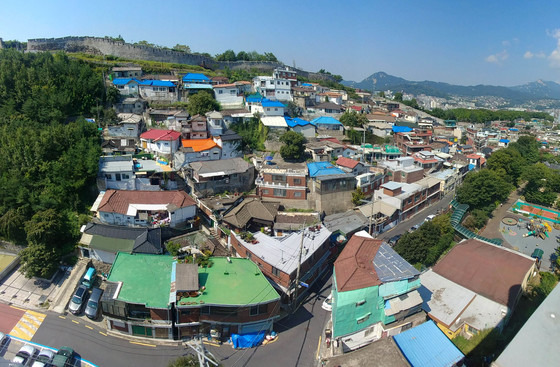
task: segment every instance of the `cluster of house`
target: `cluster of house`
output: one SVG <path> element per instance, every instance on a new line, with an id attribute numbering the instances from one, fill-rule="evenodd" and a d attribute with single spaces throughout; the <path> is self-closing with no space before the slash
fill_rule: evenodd
<path id="1" fill-rule="evenodd" d="M 370 236 L 388 230 L 454 191 L 468 171 L 484 166 L 486 157 L 476 149 L 458 145 L 457 127 L 400 110 L 398 103 L 384 102 L 363 106 L 347 104 L 345 92 L 329 90 L 313 83 L 300 83 L 290 69 L 276 69 L 272 76 L 257 77 L 251 82 L 228 83 L 224 78 L 209 78 L 201 74 L 188 74 L 181 77 L 144 78 L 139 67 L 114 68 L 113 83 L 125 98 L 115 106 L 121 120 L 105 128 L 98 178 L 99 195 L 91 209 L 96 219 L 82 228 L 81 255 L 111 265 L 101 306 L 109 329 L 136 336 L 169 339 L 206 335 L 219 339 L 272 330 L 275 319 L 298 306 L 308 290 L 334 264 L 332 299 L 332 319 L 327 329 L 334 354 L 352 350 L 388 336 L 407 335 L 420 327 L 440 330 L 451 337 L 461 333 L 468 336 L 490 327 L 501 327 L 507 320 L 534 269 L 534 259 L 476 239 L 461 242 L 435 267 L 422 275 L 385 243 Z M 304 163 L 285 162 L 278 154 L 255 155 L 246 160 L 240 150 L 241 137 L 230 129 L 231 124 L 256 115 L 271 132 L 298 131 L 308 138 L 305 149 L 311 160 Z M 157 100 L 179 101 L 201 90 L 211 90 L 224 109 L 193 117 L 181 110 L 146 110 L 146 102 Z M 343 144 L 345 127 L 336 117 L 346 108 L 365 115 L 369 123 L 356 130 L 393 137 L 394 145 Z M 191 257 L 170 257 L 166 250 L 166 242 L 187 235 L 181 249 Z M 286 101 L 293 101 L 315 119 L 286 117 Z M 364 204 L 352 204 L 352 193 L 359 188 L 367 199 Z M 201 267 L 195 259 L 206 256 L 208 250 L 215 255 Z M 407 336 L 402 337 L 398 348 L 405 354 Z M 456 362 L 464 358 L 458 350 L 451 353 Z M 144 122 L 156 128 L 145 129 Z M 205 231 L 196 231 L 203 223 Z"/>

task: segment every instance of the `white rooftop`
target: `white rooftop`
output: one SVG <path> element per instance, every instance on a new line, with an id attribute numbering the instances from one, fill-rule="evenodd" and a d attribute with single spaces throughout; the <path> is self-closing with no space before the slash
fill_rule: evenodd
<path id="1" fill-rule="evenodd" d="M 264 126 L 270 127 L 283 128 L 287 128 L 288 126 L 284 117 L 282 116 L 264 116 L 266 117 L 261 117 L 261 120 Z"/>

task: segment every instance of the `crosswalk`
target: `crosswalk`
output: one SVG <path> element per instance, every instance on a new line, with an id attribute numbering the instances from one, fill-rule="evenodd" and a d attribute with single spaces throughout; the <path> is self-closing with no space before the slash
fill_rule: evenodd
<path id="1" fill-rule="evenodd" d="M 20 320 L 12 330 L 9 334 L 20 338 L 26 340 L 31 340 L 35 333 L 47 315 L 33 311 L 27 310 Z"/>

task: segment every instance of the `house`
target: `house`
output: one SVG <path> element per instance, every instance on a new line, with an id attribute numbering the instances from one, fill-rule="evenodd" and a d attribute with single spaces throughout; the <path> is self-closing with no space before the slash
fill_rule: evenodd
<path id="1" fill-rule="evenodd" d="M 189 95 L 195 94 L 201 91 L 205 91 L 213 95 L 213 87 L 211 79 L 200 73 L 189 73 L 182 77 L 182 81 L 181 96 L 183 100 L 188 100 Z"/>
<path id="2" fill-rule="evenodd" d="M 221 108 L 235 108 L 243 106 L 245 101 L 245 97 L 251 90 L 251 83 L 246 81 L 238 81 L 238 82 L 227 84 L 221 84 L 213 85 L 214 94 L 217 102 L 220 103 Z"/>
<path id="3" fill-rule="evenodd" d="M 253 90 L 260 94 L 265 98 L 270 99 L 281 101 L 291 101 L 292 99 L 291 89 L 292 81 L 289 79 L 280 78 L 276 78 L 273 76 L 258 76 L 253 79 Z"/>
<path id="4" fill-rule="evenodd" d="M 487 159 L 483 156 L 478 154 L 469 154 L 467 156 L 469 168 L 469 170 L 472 170 L 479 169 L 485 166 L 486 160 Z"/>
<path id="5" fill-rule="evenodd" d="M 252 189 L 255 177 L 255 170 L 253 165 L 240 158 L 232 158 L 230 159 L 224 159 L 209 161 L 192 162 L 189 164 L 190 168 L 188 176 L 188 184 L 194 194 L 198 197 L 202 197 L 209 196 L 226 192 L 246 192 Z"/>
<path id="6" fill-rule="evenodd" d="M 185 191 L 148 191 L 126 190 L 107 190 L 103 195 L 98 207 L 97 208 L 97 216 L 101 222 L 106 224 L 126 226 L 155 227 L 163 225 L 167 225 L 171 227 L 192 228 L 194 219 L 196 215 L 196 203 Z"/>
<path id="7" fill-rule="evenodd" d="M 346 352 L 359 348 L 385 336 L 393 335 L 424 321 L 424 317 L 413 316 L 421 311 L 422 299 L 417 290 L 420 286 L 419 272 L 392 249 L 387 243 L 372 238 L 364 230 L 352 236 L 334 264 L 332 291 L 332 338 L 342 344 L 342 351 Z"/>
<path id="8" fill-rule="evenodd" d="M 104 138 L 101 146 L 103 155 L 118 155 L 135 154 L 137 149 L 136 145 L 138 138 Z"/>
<path id="9" fill-rule="evenodd" d="M 307 164 L 310 179 L 309 186 L 310 190 L 308 198 L 315 203 L 316 210 L 327 215 L 351 209 L 353 205 L 351 201 L 352 195 L 356 184 L 354 176 L 350 173 L 346 173 L 339 168 L 335 167 L 329 162 L 312 162 Z"/>
<path id="10" fill-rule="evenodd" d="M 412 155 L 415 163 L 418 167 L 422 168 L 425 173 L 436 171 L 438 169 L 442 166 L 444 161 L 438 157 L 434 155 L 431 151 L 420 151 Z"/>
<path id="11" fill-rule="evenodd" d="M 344 171 L 350 173 L 351 173 L 355 176 L 361 175 L 369 170 L 369 167 L 363 163 L 353 159 L 344 157 L 339 157 L 336 162 L 336 165 Z"/>
<path id="12" fill-rule="evenodd" d="M 322 223 L 319 213 L 315 212 L 307 213 L 309 212 L 278 212 L 276 215 L 273 230 L 274 237 L 282 237 L 295 232 L 300 232 L 303 228 L 315 226 Z"/>
<path id="13" fill-rule="evenodd" d="M 107 135 L 111 137 L 121 137 L 128 138 L 126 137 L 138 138 L 139 132 L 143 126 L 143 120 L 142 115 L 136 114 L 132 114 L 119 113 L 117 116 L 119 121 L 111 123 L 107 126 Z"/>
<path id="14" fill-rule="evenodd" d="M 211 84 L 212 82 L 210 78 L 201 73 L 186 73 L 188 74 L 184 75 L 182 79 L 183 83 L 190 84 Z"/>
<path id="15" fill-rule="evenodd" d="M 224 131 L 225 125 L 223 118 L 223 115 L 219 112 L 217 111 L 207 112 L 206 114 L 208 131 L 211 136 L 217 136 L 221 135 Z"/>
<path id="16" fill-rule="evenodd" d="M 387 172 L 387 177 L 391 180 L 395 182 L 401 182 L 410 184 L 418 181 L 422 179 L 424 175 L 424 171 L 422 167 L 417 166 L 413 157 L 401 157 L 391 161 L 385 161 L 379 162 L 379 167 L 385 168 Z"/>
<path id="17" fill-rule="evenodd" d="M 367 147 L 367 143 L 366 146 L 362 148 L 368 160 L 376 161 L 377 162 L 382 161 L 395 160 L 403 155 L 399 148 L 393 145 L 375 146 Z"/>
<path id="18" fill-rule="evenodd" d="M 261 269 L 248 259 L 236 258 L 212 257 L 212 266 L 204 267 L 199 267 L 195 264 L 174 263 L 175 273 L 174 290 L 175 310 L 174 317 L 179 339 L 210 335 L 213 339 L 226 340 L 231 337 L 235 340 L 239 336 L 256 333 L 264 339 L 264 334 L 272 330 L 274 320 L 278 319 L 280 310 L 279 295 L 263 275 Z"/>
<path id="19" fill-rule="evenodd" d="M 190 162 L 218 160 L 221 159 L 221 148 L 213 139 L 182 139 L 182 147 L 175 153 L 173 158 L 174 166 L 178 169 L 186 167 Z"/>
<path id="20" fill-rule="evenodd" d="M 344 129 L 342 123 L 338 120 L 332 117 L 324 116 L 312 120 L 312 123 L 314 123 L 318 130 L 330 130 L 343 131 Z"/>
<path id="21" fill-rule="evenodd" d="M 135 98 L 129 97 L 115 104 L 114 106 L 117 113 L 123 113 L 142 114 L 146 108 L 147 102 L 139 98 Z"/>
<path id="22" fill-rule="evenodd" d="M 139 96 L 149 101 L 169 101 L 173 102 L 178 100 L 177 85 L 170 81 L 158 80 L 144 80 L 140 82 L 138 88 L 139 92 Z"/>
<path id="23" fill-rule="evenodd" d="M 304 120 L 300 118 L 290 118 L 286 117 L 285 120 L 290 130 L 300 133 L 307 138 L 315 137 L 316 133 L 316 127 L 314 123 L 310 121 Z"/>
<path id="24" fill-rule="evenodd" d="M 121 96 L 130 96 L 137 97 L 139 92 L 139 86 L 141 82 L 135 78 L 117 78 L 112 81 L 114 87 L 118 89 Z"/>
<path id="25" fill-rule="evenodd" d="M 356 187 L 361 189 L 362 193 L 367 197 L 371 197 L 373 195 L 374 191 L 378 189 L 385 179 L 386 176 L 380 172 L 366 172 L 355 177 L 356 181 Z"/>
<path id="26" fill-rule="evenodd" d="M 134 66 L 130 65 L 132 66 L 116 66 L 112 68 L 112 72 L 114 76 L 114 78 L 140 78 L 142 75 L 142 68 L 139 66 Z"/>
<path id="27" fill-rule="evenodd" d="M 559 352 L 557 346 L 557 342 L 560 335 L 560 330 L 558 322 L 556 319 L 558 306 L 560 303 L 560 287 L 556 286 L 546 298 L 542 302 L 525 323 L 494 362 L 492 363 L 491 367 L 519 367 L 532 365 L 539 366 L 550 366 L 555 365 L 558 360 Z"/>
<path id="28" fill-rule="evenodd" d="M 316 102 L 316 95 L 315 91 L 312 87 L 308 86 L 295 86 L 297 87 L 292 87 L 293 101 L 299 108 L 305 109 L 308 107 L 314 106 Z"/>
<path id="29" fill-rule="evenodd" d="M 278 211 L 279 203 L 275 202 L 268 202 L 263 201 L 258 198 L 252 197 L 254 198 L 245 198 L 239 202 L 236 206 L 223 214 L 223 222 L 230 228 L 239 231 L 259 231 L 261 228 L 266 227 L 272 228 L 276 215 Z"/>
<path id="30" fill-rule="evenodd" d="M 263 198 L 273 198 L 277 200 L 291 199 L 296 200 L 307 200 L 307 167 L 297 168 L 285 168 L 265 166 L 261 169 L 255 182 L 256 186 L 256 194 Z"/>
<path id="31" fill-rule="evenodd" d="M 221 159 L 234 158 L 243 157 L 242 144 L 242 137 L 233 131 L 228 129 L 224 133 L 219 136 L 213 136 L 212 138 L 217 145 L 221 148 Z"/>
<path id="32" fill-rule="evenodd" d="M 293 307 L 298 303 L 295 299 L 301 300 L 307 294 L 307 287 L 301 287 L 302 283 L 309 287 L 328 269 L 330 253 L 330 239 L 331 232 L 323 226 L 319 225 L 285 235 L 281 237 L 270 236 L 260 231 L 257 231 L 249 235 L 232 231 L 230 236 L 233 253 L 240 257 L 248 258 L 258 266 L 271 283 L 281 294 L 283 303 L 291 303 Z M 299 263 L 300 271 L 299 286 L 296 286 L 296 278 Z"/>
<path id="33" fill-rule="evenodd" d="M 462 175 L 459 169 L 446 169 L 441 171 L 429 174 L 429 178 L 430 177 L 440 180 L 441 185 L 440 187 L 440 191 L 442 194 L 442 196 L 447 196 L 446 195 L 454 190 L 459 186 L 462 181 Z"/>
<path id="34" fill-rule="evenodd" d="M 130 254 L 134 253 L 153 254 L 162 254 L 163 250 L 161 232 L 161 228 L 137 228 L 114 226 L 93 223 L 89 223 L 81 229 L 82 235 L 79 244 L 80 253 L 82 257 L 94 259 L 111 265 L 114 261 L 118 252 L 122 252 Z"/>
<path id="35" fill-rule="evenodd" d="M 98 188 L 101 190 L 111 189 L 124 190 L 131 190 L 135 189 L 134 163 L 132 155 L 117 155 L 113 156 L 103 156 L 99 158 L 98 183 Z"/>
<path id="36" fill-rule="evenodd" d="M 310 142 L 305 144 L 305 151 L 311 154 L 314 161 L 318 162 L 321 161 L 330 161 L 334 159 L 338 159 L 343 153 L 345 149 L 344 145 L 327 140 L 323 140 L 316 142 Z"/>
<path id="37" fill-rule="evenodd" d="M 265 116 L 260 118 L 262 125 L 273 131 L 280 133 L 285 132 L 288 130 L 288 125 L 284 116 Z"/>
<path id="38" fill-rule="evenodd" d="M 455 345 L 452 341 L 448 339 L 436 325 L 431 320 L 408 330 L 404 331 L 392 337 L 403 355 L 412 367 L 432 366 L 447 367 L 459 367 L 464 366 L 464 355 Z"/>
<path id="39" fill-rule="evenodd" d="M 343 113 L 343 108 L 342 106 L 332 102 L 323 102 L 313 107 L 313 110 L 317 112 L 316 113 L 324 115 L 339 114 Z"/>
<path id="40" fill-rule="evenodd" d="M 323 223 L 332 233 L 331 238 L 331 242 L 340 245 L 346 242 L 353 234 L 362 230 L 368 226 L 368 219 L 358 211 L 350 210 L 345 212 L 328 215 L 323 218 Z"/>
<path id="41" fill-rule="evenodd" d="M 195 115 L 188 121 L 182 124 L 182 128 L 181 133 L 188 139 L 209 139 L 207 125 L 207 117 L 202 115 Z"/>
<path id="42" fill-rule="evenodd" d="M 289 67 L 283 67 L 281 68 L 277 68 L 273 70 L 273 77 L 278 80 L 281 79 L 286 79 L 290 81 L 290 83 L 291 87 L 295 87 L 297 84 L 297 72 L 294 70 L 290 70 Z"/>
<path id="43" fill-rule="evenodd" d="M 337 105 L 342 105 L 343 101 L 343 97 L 342 94 L 330 91 L 329 92 L 325 92 L 317 94 L 316 97 L 316 103 L 319 104 L 327 102 L 333 103 Z"/>
<path id="44" fill-rule="evenodd" d="M 181 142 L 181 133 L 177 131 L 171 130 L 150 129 L 140 135 L 140 140 L 141 146 L 145 151 L 159 155 L 171 155 L 178 150 Z"/>
<path id="45" fill-rule="evenodd" d="M 282 103 L 278 101 L 266 99 L 262 99 L 260 104 L 256 104 L 252 105 L 251 113 L 258 113 L 262 116 L 266 117 L 273 116 L 284 116 L 286 106 Z"/>
<path id="46" fill-rule="evenodd" d="M 424 301 L 424 307 L 428 314 L 450 339 L 462 333 L 466 338 L 477 334 L 484 329 L 491 328 L 502 329 L 513 312 L 522 292 L 526 289 L 527 283 L 536 270 L 535 259 L 512 250 L 475 239 L 469 239 L 461 242 L 453 247 L 432 269 L 421 276 L 421 280 L 424 287 L 421 291 Z"/>
<path id="47" fill-rule="evenodd" d="M 431 130 L 425 130 L 425 131 L 414 129 L 416 130 L 408 132 L 400 131 L 402 129 L 395 131 L 394 138 L 395 144 L 404 154 L 409 155 L 422 151 L 431 151 L 432 134 Z M 393 129 L 398 128 L 396 125 Z M 402 126 L 401 128 L 406 126 Z"/>
<path id="48" fill-rule="evenodd" d="M 171 288 L 172 282 L 172 271 L 175 261 L 172 256 L 141 254 L 128 254 L 124 252 L 118 252 L 107 278 L 105 290 L 101 299 L 102 312 L 106 321 L 107 329 L 113 331 L 133 336 L 140 337 L 163 339 L 173 339 L 173 314 L 172 309 L 174 298 Z M 149 271 L 139 271 L 139 269 L 149 269 Z"/>

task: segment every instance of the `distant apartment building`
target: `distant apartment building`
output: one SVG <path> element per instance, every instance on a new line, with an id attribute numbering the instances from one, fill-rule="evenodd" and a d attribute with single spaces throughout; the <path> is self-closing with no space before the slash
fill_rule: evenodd
<path id="1" fill-rule="evenodd" d="M 387 161 L 379 162 L 379 167 L 382 167 L 386 169 L 388 179 L 395 182 L 399 182 L 411 184 L 422 179 L 424 175 L 424 171 L 422 167 L 417 166 L 413 157 L 402 157 L 391 161 Z"/>
<path id="2" fill-rule="evenodd" d="M 265 167 L 261 169 L 255 183 L 257 187 L 256 192 L 260 197 L 267 198 L 284 199 L 307 200 L 307 176 L 308 172 L 307 168 L 294 169 L 282 168 L 269 168 L 265 166 Z"/>

